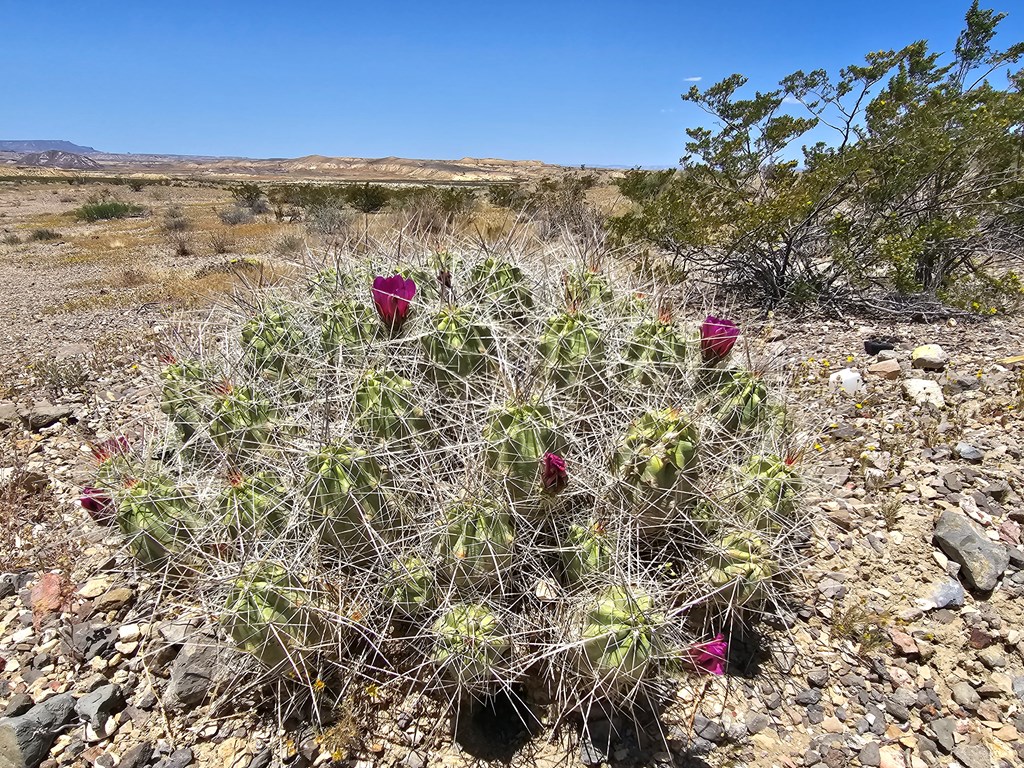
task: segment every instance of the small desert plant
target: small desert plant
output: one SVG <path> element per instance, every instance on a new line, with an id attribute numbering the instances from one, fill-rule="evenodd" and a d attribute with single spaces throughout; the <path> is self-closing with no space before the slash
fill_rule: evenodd
<path id="1" fill-rule="evenodd" d="M 103 220 L 142 216 L 145 212 L 145 208 L 137 205 L 116 200 L 106 200 L 101 202 L 88 203 L 80 207 L 74 212 L 76 217 L 83 221 L 92 222 Z"/>
<path id="2" fill-rule="evenodd" d="M 355 209 L 365 214 L 374 213 L 384 208 L 390 202 L 391 194 L 387 188 L 380 185 L 366 183 L 362 185 L 353 185 L 347 191 L 347 201 Z"/>
<path id="3" fill-rule="evenodd" d="M 175 205 L 170 207 L 164 215 L 163 226 L 164 231 L 169 233 L 178 232 L 183 232 L 191 229 L 192 224 L 183 211 L 180 206 Z"/>
<path id="4" fill-rule="evenodd" d="M 167 234 L 167 242 L 171 245 L 174 255 L 181 257 L 186 257 L 192 255 L 194 247 L 192 239 L 188 232 L 182 231 L 172 231 Z"/>
<path id="5" fill-rule="evenodd" d="M 263 214 L 269 211 L 270 207 L 261 187 L 257 184 L 247 182 L 236 185 L 230 189 L 231 193 L 235 200 L 238 207 L 247 209 L 253 214 Z"/>
<path id="6" fill-rule="evenodd" d="M 345 238 L 353 229 L 355 225 L 355 216 L 351 211 L 347 211 L 336 205 L 318 205 L 309 209 L 305 222 L 306 231 L 326 239 Z"/>
<path id="7" fill-rule="evenodd" d="M 62 235 L 58 232 L 52 229 L 46 228 L 40 228 L 32 230 L 28 237 L 28 241 L 37 242 L 51 241 L 61 239 Z"/>
<path id="8" fill-rule="evenodd" d="M 10 233 L 3 236 L 3 243 L 7 245 L 17 245 L 21 243 L 21 238 L 15 233 Z"/>
<path id="9" fill-rule="evenodd" d="M 209 241 L 211 248 L 214 254 L 221 255 L 230 252 L 234 246 L 234 242 L 226 233 L 218 231 L 211 233 Z"/>
<path id="10" fill-rule="evenodd" d="M 233 226 L 252 223 L 254 217 L 252 211 L 248 208 L 236 205 L 218 212 L 219 219 L 222 223 Z"/>
<path id="11" fill-rule="evenodd" d="M 866 654 L 878 651 L 889 642 L 887 628 L 890 623 L 890 617 L 886 613 L 870 610 L 862 604 L 855 604 L 844 610 L 837 605 L 833 605 L 833 617 L 830 633 L 831 639 L 846 639 L 859 645 L 861 653 Z"/>
<path id="12" fill-rule="evenodd" d="M 146 186 L 146 182 L 142 180 L 138 179 L 132 179 L 127 182 L 127 186 L 134 192 L 139 192 L 143 190 Z"/>
<path id="13" fill-rule="evenodd" d="M 296 234 L 285 234 L 278 238 L 274 245 L 274 253 L 281 257 L 295 256 L 305 249 L 305 242 L 302 237 Z"/>

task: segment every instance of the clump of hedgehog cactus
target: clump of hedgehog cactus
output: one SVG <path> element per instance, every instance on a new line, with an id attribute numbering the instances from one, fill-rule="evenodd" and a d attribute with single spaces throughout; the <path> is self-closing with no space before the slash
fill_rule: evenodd
<path id="1" fill-rule="evenodd" d="M 368 369 L 360 380 L 354 395 L 354 417 L 357 428 L 379 441 L 395 444 L 409 440 L 414 437 L 425 438 L 429 437 L 431 426 L 422 408 L 417 405 L 412 382 L 386 370 Z"/>
<path id="2" fill-rule="evenodd" d="M 437 552 L 441 559 L 443 572 L 455 586 L 479 589 L 489 588 L 509 579 L 513 571 L 515 534 L 510 514 L 498 502 L 481 498 L 466 500 L 455 504 L 446 510 L 444 530 L 437 546 Z"/>
<path id="3" fill-rule="evenodd" d="M 567 303 L 578 308 L 591 307 L 612 302 L 614 295 L 606 277 L 599 272 L 587 269 L 568 272 L 563 278 Z"/>
<path id="4" fill-rule="evenodd" d="M 543 489 L 554 493 L 561 489 L 562 480 L 552 465 L 553 459 L 545 459 L 546 454 L 560 454 L 564 447 L 550 407 L 540 402 L 510 402 L 493 412 L 484 430 L 485 465 L 501 479 L 508 498 L 514 503 L 538 499 Z M 560 455 L 557 460 L 561 462 L 561 470 L 566 469 Z"/>
<path id="5" fill-rule="evenodd" d="M 725 535 L 710 546 L 706 578 L 716 601 L 737 607 L 755 605 L 764 600 L 769 583 L 776 571 L 777 565 L 771 558 L 770 547 L 761 535 L 753 531 L 737 531 Z"/>
<path id="6" fill-rule="evenodd" d="M 636 515 L 641 522 L 656 525 L 669 524 L 680 516 L 681 507 L 692 499 L 698 473 L 698 434 L 690 419 L 680 411 L 669 408 L 646 413 L 632 423 L 623 437 L 613 457 L 612 468 L 619 479 L 624 494 L 636 503 Z"/>
<path id="7" fill-rule="evenodd" d="M 380 547 L 392 524 L 392 512 L 387 496 L 388 476 L 375 457 L 364 450 L 344 443 L 337 443 L 326 447 L 307 459 L 307 496 L 312 515 L 312 525 L 325 543 L 345 551 L 352 556 L 367 556 L 373 548 Z"/>
<path id="8" fill-rule="evenodd" d="M 549 318 L 545 323 L 539 342 L 539 352 L 547 377 L 558 390 L 576 392 L 601 388 L 607 356 L 605 338 L 595 321 L 585 313 L 563 312 Z"/>
<path id="9" fill-rule="evenodd" d="M 428 360 L 428 375 L 440 386 L 454 392 L 465 390 L 468 384 L 495 365 L 495 352 L 493 335 L 490 329 L 477 319 L 469 309 L 453 305 L 442 307 L 430 320 L 422 341 Z"/>
<path id="10" fill-rule="evenodd" d="M 340 354 L 365 354 L 367 346 L 376 339 L 380 326 L 372 308 L 366 303 L 348 296 L 340 296 L 330 300 L 319 311 L 321 347 L 328 359 L 333 359 Z"/>
<path id="11" fill-rule="evenodd" d="M 434 598 L 435 589 L 434 574 L 429 564 L 421 558 L 413 556 L 402 559 L 395 559 L 392 563 L 385 591 L 388 601 L 401 613 L 407 616 L 415 616 L 430 608 Z"/>
<path id="12" fill-rule="evenodd" d="M 299 372 L 306 351 L 307 341 L 304 332 L 291 313 L 285 310 L 272 308 L 264 311 L 245 324 L 241 331 L 242 346 L 247 359 L 256 372 L 273 374 L 279 376 L 293 375 Z"/>
<path id="13" fill-rule="evenodd" d="M 262 537 L 271 537 L 280 532 L 286 524 L 288 516 L 286 489 L 281 478 L 268 471 L 259 471 L 247 476 L 236 472 L 231 474 L 228 485 L 219 495 L 217 501 L 218 515 L 231 540 L 247 542 L 257 540 Z"/>
<path id="14" fill-rule="evenodd" d="M 210 371 L 199 362 L 188 360 L 177 360 L 170 356 L 160 374 L 161 384 L 161 411 L 168 416 L 171 424 L 178 432 L 184 442 L 191 440 L 195 434 L 203 430 L 207 421 L 212 398 L 210 390 Z"/>
<path id="15" fill-rule="evenodd" d="M 606 523 L 602 521 L 592 521 L 585 525 L 576 523 L 571 525 L 561 552 L 566 584 L 573 586 L 586 583 L 605 576 L 613 571 L 613 558 L 612 544 Z"/>
<path id="16" fill-rule="evenodd" d="M 501 261 L 493 257 L 489 257 L 474 267 L 470 274 L 470 279 L 475 290 L 482 291 L 488 298 L 499 317 L 521 323 L 526 320 L 535 304 L 528 280 L 521 268 L 507 261 Z"/>
<path id="17" fill-rule="evenodd" d="M 738 370 L 733 372 L 724 385 L 713 397 L 713 409 L 722 425 L 728 430 L 735 431 L 753 427 L 765 416 L 768 406 L 768 393 L 765 385 L 759 376 L 751 372 Z"/>
<path id="18" fill-rule="evenodd" d="M 601 590 L 583 615 L 578 666 L 581 674 L 608 695 L 613 696 L 632 689 L 655 672 L 658 662 L 665 653 L 660 635 L 666 624 L 665 614 L 658 610 L 651 595 L 639 588 L 628 586 L 611 586 Z"/>
<path id="19" fill-rule="evenodd" d="M 212 418 L 209 424 L 210 437 L 219 448 L 229 454 L 239 458 L 250 458 L 270 445 L 276 413 L 276 409 L 269 399 L 252 388 L 224 382 L 217 386 L 217 394 L 212 407 Z"/>
<path id="20" fill-rule="evenodd" d="M 686 343 L 669 316 L 662 316 L 655 319 L 646 319 L 637 325 L 628 344 L 623 349 L 623 359 L 620 369 L 624 377 L 643 386 L 653 386 L 659 377 L 679 376 L 686 357 Z"/>
<path id="21" fill-rule="evenodd" d="M 280 565 L 254 563 L 246 566 L 231 582 L 226 604 L 221 614 L 221 621 L 238 648 L 250 654 L 268 669 L 279 670 L 305 678 L 310 676 L 313 658 L 324 637 L 323 621 L 317 614 L 312 590 L 288 569 Z"/>
<path id="22" fill-rule="evenodd" d="M 191 563 L 198 547 L 202 545 L 201 532 L 203 527 L 194 493 L 175 485 L 169 478 L 157 476 L 133 482 L 121 493 L 117 503 L 116 521 L 121 532 L 126 536 L 129 548 L 136 559 L 147 569 L 158 570 L 170 565 L 177 570 L 183 570 Z"/>
<path id="23" fill-rule="evenodd" d="M 502 672 L 508 667 L 512 649 L 511 639 L 500 618 L 487 605 L 479 603 L 457 603 L 449 608 L 433 625 L 432 632 L 435 639 L 432 659 L 445 679 L 471 691 L 488 688 L 501 680 Z"/>

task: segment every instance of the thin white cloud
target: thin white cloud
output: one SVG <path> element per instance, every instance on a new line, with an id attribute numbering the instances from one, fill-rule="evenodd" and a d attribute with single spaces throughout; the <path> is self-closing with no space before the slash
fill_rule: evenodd
<path id="1" fill-rule="evenodd" d="M 702 80 L 702 76 L 697 76 L 695 77 L 690 77 L 684 78 L 684 82 L 698 82 Z"/>

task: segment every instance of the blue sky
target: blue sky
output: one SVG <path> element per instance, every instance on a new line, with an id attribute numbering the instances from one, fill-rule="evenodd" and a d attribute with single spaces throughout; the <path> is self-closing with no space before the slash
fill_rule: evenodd
<path id="1" fill-rule="evenodd" d="M 965 0 L 859 0 L 855 3 L 790 0 L 751 2 L 558 1 L 482 2 L 301 2 L 217 2 L 43 2 L 0 0 L 0 139 L 62 138 L 110 151 L 286 157 L 310 154 L 436 158 L 501 157 L 573 164 L 671 166 L 684 153 L 684 128 L 703 122 L 703 114 L 678 98 L 699 77 L 702 87 L 736 71 L 750 76 L 752 87 L 767 89 L 794 69 L 830 68 L 860 61 L 866 51 L 897 47 L 923 37 L 938 50 L 951 50 L 969 3 Z M 1003 46 L 1024 39 L 1024 8 L 1015 0 L 990 0 L 982 5 L 1010 12 L 997 39 Z"/>

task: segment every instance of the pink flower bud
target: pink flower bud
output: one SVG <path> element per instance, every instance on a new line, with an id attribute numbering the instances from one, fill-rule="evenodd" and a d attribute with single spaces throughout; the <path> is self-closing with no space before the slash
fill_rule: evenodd
<path id="1" fill-rule="evenodd" d="M 398 274 L 389 277 L 377 276 L 374 280 L 372 290 L 372 298 L 378 313 L 391 333 L 397 333 L 408 315 L 411 301 L 416 294 L 416 283 L 411 279 L 407 279 Z"/>
<path id="2" fill-rule="evenodd" d="M 79 502 L 82 507 L 94 521 L 102 525 L 109 525 L 113 522 L 115 507 L 112 497 L 103 490 L 95 487 L 84 487 Z"/>
<path id="3" fill-rule="evenodd" d="M 699 644 L 689 649 L 690 660 L 700 671 L 715 675 L 723 675 L 725 671 L 727 655 L 728 643 L 720 632 L 713 640 L 705 643 Z"/>
<path id="4" fill-rule="evenodd" d="M 548 493 L 557 494 L 568 485 L 569 478 L 567 473 L 565 460 L 560 455 L 548 452 L 542 457 L 541 464 L 542 485 Z"/>
<path id="5" fill-rule="evenodd" d="M 709 315 L 701 325 L 700 334 L 700 348 L 702 356 L 706 362 L 716 363 L 724 359 L 730 353 L 736 342 L 740 332 L 738 327 L 730 320 Z"/>

